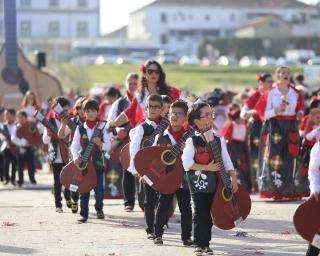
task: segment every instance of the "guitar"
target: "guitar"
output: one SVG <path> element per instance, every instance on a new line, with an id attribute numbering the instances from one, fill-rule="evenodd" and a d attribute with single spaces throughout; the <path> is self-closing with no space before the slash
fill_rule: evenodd
<path id="1" fill-rule="evenodd" d="M 26 122 L 28 123 L 21 125 L 22 124 L 18 124 L 16 132 L 17 137 L 26 139 L 30 145 L 41 145 L 42 143 L 41 135 L 40 134 L 37 127 L 37 122 Z"/>
<path id="2" fill-rule="evenodd" d="M 0 51 L 0 94 L 2 97 L 1 105 L 5 107 L 13 107 L 17 109 L 19 106 L 24 94 L 29 90 L 34 91 L 42 102 L 46 101 L 50 96 L 54 97 L 62 94 L 61 86 L 58 80 L 52 76 L 40 70 L 29 62 L 18 47 L 17 41 L 16 22 L 16 1 L 8 0 L 4 0 L 4 18 L 5 38 L 5 42 Z"/>
<path id="3" fill-rule="evenodd" d="M 165 130 L 169 123 L 168 114 L 166 114 L 162 119 L 158 126 L 155 129 L 151 135 L 147 137 L 147 136 L 142 140 L 141 144 L 141 148 L 151 147 L 154 142 L 155 138 L 157 134 L 162 134 L 164 130 Z M 130 146 L 130 142 L 123 147 L 120 153 L 120 162 L 123 168 L 123 169 L 127 170 L 129 166 L 130 162 L 130 150 L 129 152 Z"/>
<path id="4" fill-rule="evenodd" d="M 6 149 L 7 145 L 9 145 L 9 149 L 11 153 L 15 158 L 16 156 L 16 146 L 11 140 L 11 135 L 10 135 L 8 130 L 4 128 L 2 129 L 0 129 L 0 134 L 1 132 L 4 136 L 6 140 L 1 146 L 4 147 L 0 150 L 3 151 Z"/>
<path id="5" fill-rule="evenodd" d="M 74 133 L 77 127 L 77 123 L 76 123 L 72 120 L 71 119 L 66 112 L 61 105 L 57 102 L 53 107 L 53 110 L 63 119 L 67 120 L 67 124 L 70 129 L 71 129 Z"/>
<path id="6" fill-rule="evenodd" d="M 52 132 L 53 139 L 57 140 L 59 145 L 59 147 L 62 159 L 64 163 L 68 163 L 69 161 L 69 153 L 68 148 L 70 145 L 71 144 L 68 138 L 69 137 L 67 137 L 63 139 L 58 138 L 58 131 L 57 127 L 52 124 L 52 123 L 48 121 L 42 113 L 38 111 L 36 111 L 35 116 L 34 114 L 35 119 L 39 121 L 47 128 Z"/>
<path id="7" fill-rule="evenodd" d="M 137 154 L 134 161 L 135 165 L 137 171 L 140 175 L 146 182 L 150 186 L 156 190 L 163 194 L 171 194 L 177 191 L 177 189 L 181 186 L 184 169 L 183 169 L 181 157 L 182 148 L 185 142 L 188 138 L 194 134 L 194 128 L 189 128 L 184 134 L 182 138 L 173 146 L 154 146 L 141 149 Z"/>
<path id="8" fill-rule="evenodd" d="M 75 165 L 74 161 L 69 162 L 62 170 L 60 177 L 61 184 L 68 188 L 73 192 L 78 192 L 82 193 L 89 192 L 95 187 L 97 182 L 96 171 L 91 160 L 90 162 L 89 159 L 94 148 L 95 144 L 93 141 L 94 138 L 100 135 L 106 124 L 106 122 L 102 121 L 97 124 L 97 125 L 89 142 L 80 157 L 81 161 L 79 165 Z"/>
<path id="9" fill-rule="evenodd" d="M 319 216 L 320 210 L 320 200 L 317 201 L 314 197 L 312 197 L 298 207 L 294 214 L 293 219 L 294 225 L 297 231 L 302 237 L 304 239 L 310 242 L 314 247 L 320 248 L 320 220 Z"/>
<path id="10" fill-rule="evenodd" d="M 213 201 L 211 207 L 211 215 L 214 225 L 221 229 L 226 230 L 233 228 L 245 220 L 249 214 L 251 209 L 251 201 L 250 196 L 246 189 L 240 185 L 238 185 L 238 189 L 236 193 L 232 192 L 230 179 L 225 169 L 222 158 L 220 147 L 215 138 L 208 142 L 207 133 L 213 133 L 212 129 L 211 129 L 203 133 L 203 137 L 211 150 L 209 150 L 212 159 L 217 163 L 219 163 L 220 168 L 219 173 L 221 175 L 217 175 L 217 187 Z"/>

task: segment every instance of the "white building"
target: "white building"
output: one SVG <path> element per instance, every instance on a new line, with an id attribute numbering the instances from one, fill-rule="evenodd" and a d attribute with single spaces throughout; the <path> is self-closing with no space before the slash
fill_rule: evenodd
<path id="1" fill-rule="evenodd" d="M 318 11 L 313 7 L 305 4 L 296 0 L 158 0 L 150 4 L 131 13 L 128 26 L 127 33 L 128 39 L 151 40 L 155 45 L 160 45 L 167 50 L 182 54 L 192 54 L 196 52 L 200 43 L 205 39 L 209 39 L 233 37 L 235 29 L 243 26 L 251 20 L 260 16 L 269 15 L 275 15 L 287 22 L 296 21 L 297 25 L 305 23 L 311 15 L 315 15 Z"/>
<path id="2" fill-rule="evenodd" d="M 99 0 L 16 0 L 17 20 L 17 29 L 18 43 L 22 44 L 25 52 L 36 50 L 53 50 L 53 55 L 60 54 L 65 54 L 58 51 L 63 49 L 68 50 L 72 42 L 78 39 L 95 38 L 99 37 L 100 31 L 100 11 Z M 4 38 L 3 1 L 5 0 L 0 0 L 0 41 L 3 42 Z M 60 56 L 53 56 L 56 58 L 62 57 Z"/>

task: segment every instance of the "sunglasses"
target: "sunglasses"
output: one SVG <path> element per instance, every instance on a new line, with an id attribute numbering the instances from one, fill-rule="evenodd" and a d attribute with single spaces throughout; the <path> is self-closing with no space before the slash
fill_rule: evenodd
<path id="1" fill-rule="evenodd" d="M 150 75 L 154 74 L 159 75 L 160 73 L 161 72 L 157 69 L 147 69 L 146 71 L 148 75 Z"/>
<path id="2" fill-rule="evenodd" d="M 147 105 L 147 108 L 153 110 L 160 110 L 161 108 L 161 106 L 159 105 Z"/>
<path id="3" fill-rule="evenodd" d="M 183 117 L 186 115 L 182 112 L 170 112 L 169 115 L 173 117 Z"/>

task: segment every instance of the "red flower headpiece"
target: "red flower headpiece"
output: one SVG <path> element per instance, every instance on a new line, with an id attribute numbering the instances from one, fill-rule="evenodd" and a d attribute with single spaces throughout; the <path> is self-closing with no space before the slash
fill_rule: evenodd
<path id="1" fill-rule="evenodd" d="M 143 63 L 141 63 L 139 67 L 139 71 L 144 74 L 145 72 L 145 67 Z"/>
<path id="2" fill-rule="evenodd" d="M 262 74 L 260 72 L 257 78 L 258 83 L 259 82 L 262 81 Z"/>
<path id="3" fill-rule="evenodd" d="M 121 90 L 121 86 L 119 85 L 113 85 L 112 87 L 117 90 L 120 91 Z"/>

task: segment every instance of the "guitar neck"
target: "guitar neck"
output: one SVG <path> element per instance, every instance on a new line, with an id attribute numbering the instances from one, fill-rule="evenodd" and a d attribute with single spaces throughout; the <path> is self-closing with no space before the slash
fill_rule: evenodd
<path id="1" fill-rule="evenodd" d="M 101 129 L 99 129 L 96 127 L 90 140 L 83 153 L 81 157 L 84 162 L 87 162 L 89 159 L 94 147 L 95 143 L 94 144 L 93 139 L 99 135 L 101 131 Z"/>
<path id="2" fill-rule="evenodd" d="M 190 137 L 194 134 L 194 130 L 193 128 L 189 128 L 185 134 L 184 132 L 184 134 L 180 140 L 171 148 L 171 152 L 170 152 L 173 157 L 176 158 L 182 151 L 182 147 L 183 145 L 189 137 Z"/>
<path id="3" fill-rule="evenodd" d="M 214 160 L 217 163 L 219 163 L 220 170 L 220 175 L 223 183 L 226 188 L 231 188 L 231 183 L 228 175 L 224 166 L 220 148 L 215 138 L 213 138 L 213 140 L 209 142 L 210 147 L 212 151 Z"/>
<path id="4" fill-rule="evenodd" d="M 167 127 L 169 123 L 168 115 L 166 115 L 161 121 L 159 124 L 153 132 L 148 138 L 143 145 L 149 147 L 154 143 L 155 138 L 157 134 L 162 134 L 163 132 Z"/>
<path id="5" fill-rule="evenodd" d="M 77 127 L 77 124 L 72 120 L 71 120 L 65 111 L 63 111 L 60 113 L 59 114 L 62 118 L 67 120 L 67 124 L 69 128 L 73 131 L 75 131 Z"/>

